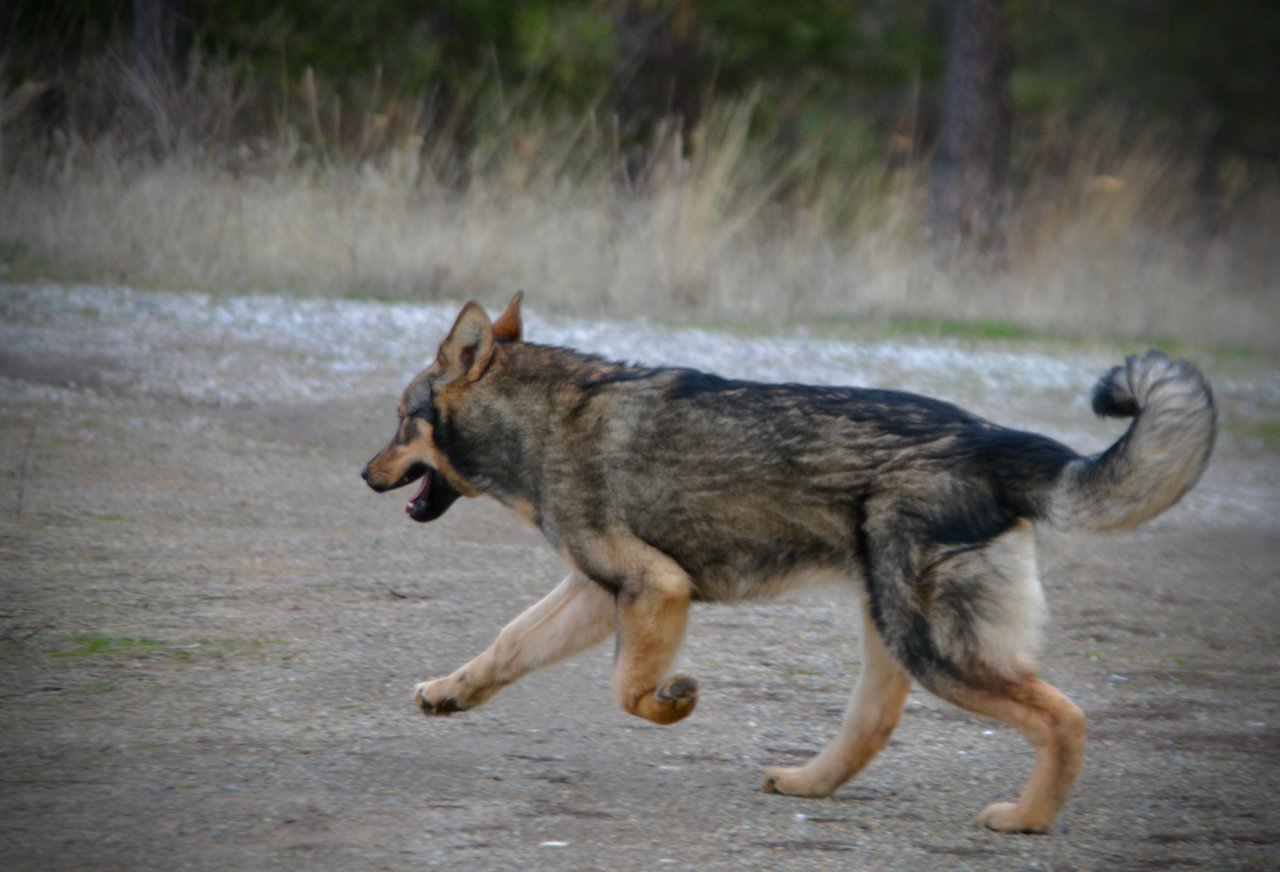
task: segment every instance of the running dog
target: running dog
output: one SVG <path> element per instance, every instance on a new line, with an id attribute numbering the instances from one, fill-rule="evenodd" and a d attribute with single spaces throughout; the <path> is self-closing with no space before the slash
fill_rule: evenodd
<path id="1" fill-rule="evenodd" d="M 691 714 L 699 696 L 694 678 L 667 674 L 682 642 L 691 603 L 765 598 L 816 580 L 840 585 L 862 606 L 862 669 L 839 731 L 829 746 L 804 766 L 767 771 L 767 792 L 824 797 L 859 772 L 886 743 L 899 718 L 912 679 L 946 701 L 1017 727 L 1036 751 L 1034 772 L 1017 802 L 991 804 L 978 822 L 998 832 L 1043 832 L 1061 812 L 1081 766 L 1086 727 L 1082 710 L 1037 675 L 1032 658 L 1045 607 L 1034 556 L 1033 524 L 1099 531 L 1130 528 L 1170 508 L 1202 476 L 1215 441 L 1216 413 L 1210 386 L 1194 365 L 1153 350 L 1105 373 L 1093 392 L 1094 412 L 1132 420 L 1126 433 L 1102 453 L 1085 457 L 1046 436 L 1004 428 L 942 401 L 891 390 L 752 383 L 681 368 L 646 368 L 523 341 L 519 293 L 495 322 L 474 301 L 463 308 L 432 364 L 403 390 L 396 435 L 361 473 L 379 493 L 421 482 L 405 510 L 416 522 L 437 519 L 460 497 L 491 496 L 540 530 L 573 569 L 560 585 L 504 628 L 489 648 L 450 676 L 417 685 L 416 702 L 427 715 L 448 715 L 475 707 L 529 672 L 617 636 L 612 690 L 625 711 L 664 725 Z"/>

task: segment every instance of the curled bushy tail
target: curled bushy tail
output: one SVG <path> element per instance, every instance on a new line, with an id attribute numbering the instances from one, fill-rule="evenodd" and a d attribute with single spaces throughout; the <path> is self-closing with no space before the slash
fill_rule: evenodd
<path id="1" fill-rule="evenodd" d="M 1126 433 L 1102 454 L 1077 459 L 1066 466 L 1052 497 L 1050 514 L 1054 524 L 1066 528 L 1109 530 L 1134 526 L 1153 517 L 1173 505 L 1198 481 L 1206 466 L 1214 444 L 1216 432 L 1216 410 L 1210 385 L 1196 367 L 1185 360 L 1172 360 L 1162 351 L 1152 350 L 1141 356 L 1131 356 L 1100 379 L 1093 392 L 1093 408 L 1097 415 L 1134 418 Z"/>

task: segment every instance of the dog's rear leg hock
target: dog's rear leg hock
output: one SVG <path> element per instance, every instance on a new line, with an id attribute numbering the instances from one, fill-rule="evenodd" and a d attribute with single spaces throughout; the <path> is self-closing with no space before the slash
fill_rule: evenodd
<path id="1" fill-rule="evenodd" d="M 570 656 L 602 642 L 614 630 L 614 601 L 609 592 L 579 573 L 574 572 L 564 579 L 555 589 L 508 624 L 485 651 L 448 677 L 421 683 L 415 688 L 415 701 L 426 715 L 445 715 L 475 707 L 527 673 Z"/>
<path id="2" fill-rule="evenodd" d="M 910 686 L 909 676 L 893 659 L 885 648 L 864 601 L 862 608 L 862 669 L 846 710 L 839 732 L 822 752 L 800 768 L 772 768 L 766 772 L 764 789 L 769 792 L 798 796 L 818 797 L 827 796 L 863 769 L 886 744 L 900 717 Z"/>
<path id="3" fill-rule="evenodd" d="M 1034 676 L 1028 676 L 1021 681 L 1009 697 L 991 699 L 968 694 L 959 701 L 962 706 L 1003 721 L 1019 729 L 1036 751 L 1035 770 L 1017 803 L 992 803 L 979 815 L 979 824 L 999 832 L 1044 832 L 1053 823 L 1066 803 L 1082 765 L 1086 729 L 1084 715 L 1078 707 L 1053 686 Z"/>
<path id="4" fill-rule="evenodd" d="M 621 706 L 630 713 L 660 724 L 669 724 L 681 720 L 692 712 L 697 703 L 698 683 L 688 675 L 665 678 L 683 640 L 691 598 L 691 586 L 687 576 L 676 568 L 659 565 L 647 567 L 619 593 L 617 600 L 617 622 L 618 646 L 613 681 L 614 692 Z"/>

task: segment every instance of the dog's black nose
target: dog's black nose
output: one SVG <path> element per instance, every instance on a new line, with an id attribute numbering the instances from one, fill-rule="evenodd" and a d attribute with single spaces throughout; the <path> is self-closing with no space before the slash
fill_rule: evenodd
<path id="1" fill-rule="evenodd" d="M 361 473 L 360 473 L 363 480 L 368 481 L 369 475 L 369 468 L 367 464 L 366 466 L 362 468 Z"/>

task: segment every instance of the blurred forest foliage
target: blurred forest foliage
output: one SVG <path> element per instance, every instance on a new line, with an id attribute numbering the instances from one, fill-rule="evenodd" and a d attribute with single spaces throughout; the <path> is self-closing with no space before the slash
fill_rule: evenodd
<path id="1" fill-rule="evenodd" d="M 239 97 L 235 134 L 269 133 L 289 123 L 319 144 L 359 154 L 385 133 L 446 137 L 461 153 L 514 114 L 578 117 L 589 111 L 612 122 L 623 147 L 642 149 L 658 125 L 676 125 L 692 148 L 700 120 L 715 101 L 751 99 L 753 136 L 784 154 L 807 148 L 825 161 L 897 160 L 934 146 L 945 54 L 947 3 L 942 0 L 805 0 L 772 4 L 749 0 L 363 0 L 341 3 L 312 0 L 13 0 L 0 6 L 0 35 L 9 90 L 25 80 L 67 85 L 86 72 L 82 62 L 108 54 L 183 70 L 194 56 L 233 65 Z M 1280 159 L 1280 5 L 1267 0 L 1206 3 L 1199 0 L 1008 0 L 1002 5 L 1011 53 L 1012 146 L 1042 139 L 1045 124 L 1068 125 L 1104 112 L 1128 125 L 1157 128 L 1179 148 L 1199 159 L 1210 187 L 1224 159 Z M 64 110 L 65 87 L 46 91 L 40 109 L 51 122 Z"/>
<path id="2" fill-rule="evenodd" d="M 1008 320 L 1055 332 L 1166 335 L 1275 348 L 1280 296 L 1280 4 L 1269 0 L 675 0 L 0 0 L 0 274 L 112 275 L 123 281 L 441 299 L 473 295 L 477 288 L 539 286 L 545 304 L 579 311 L 669 313 L 716 319 L 918 317 Z"/>

